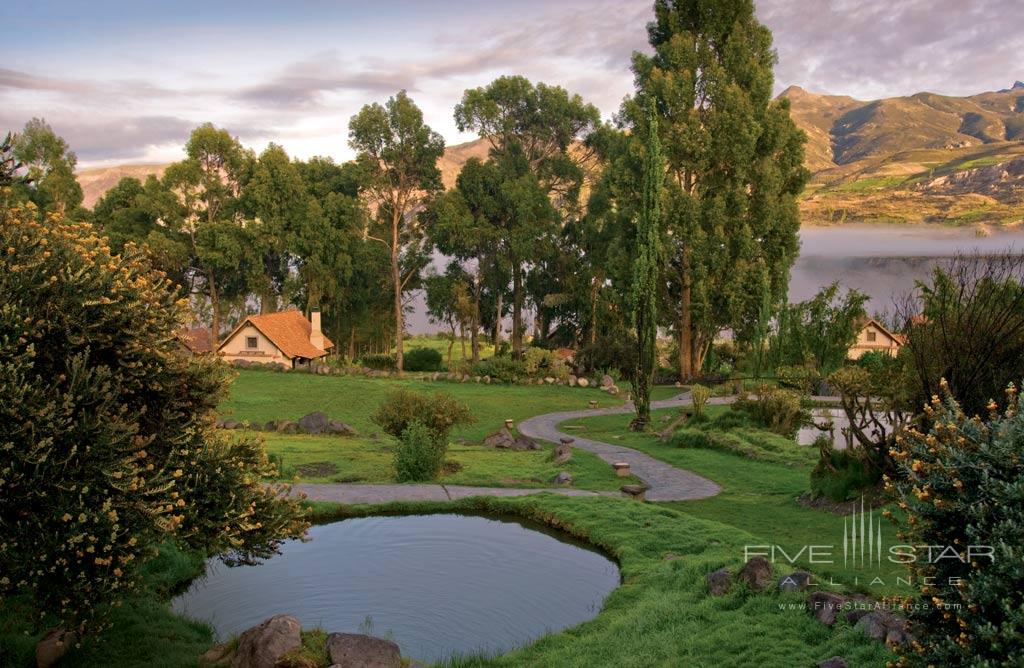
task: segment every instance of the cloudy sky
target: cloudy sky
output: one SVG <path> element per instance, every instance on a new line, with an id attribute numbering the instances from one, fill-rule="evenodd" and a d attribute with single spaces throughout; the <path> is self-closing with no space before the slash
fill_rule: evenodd
<path id="1" fill-rule="evenodd" d="M 34 0 L 4 3 L 0 10 L 0 129 L 18 129 L 32 116 L 42 116 L 70 142 L 84 166 L 132 162 L 162 162 L 177 159 L 190 128 L 207 120 L 224 127 L 256 150 L 275 140 L 299 158 L 322 153 L 342 160 L 351 156 L 346 137 L 347 120 L 363 105 L 405 88 L 423 109 L 428 122 L 452 143 L 473 139 L 456 130 L 451 111 L 464 89 L 481 85 L 502 74 L 517 73 L 580 93 L 610 117 L 632 85 L 628 59 L 632 51 L 645 48 L 645 25 L 651 14 L 651 0 L 517 0 L 508 2 L 385 0 L 194 1 Z M 866 99 L 928 91 L 958 95 L 1003 88 L 1024 77 L 1024 31 L 1020 31 L 1020 0 L 756 0 L 759 17 L 773 29 L 778 53 L 777 90 L 795 83 L 816 92 L 847 94 Z"/>

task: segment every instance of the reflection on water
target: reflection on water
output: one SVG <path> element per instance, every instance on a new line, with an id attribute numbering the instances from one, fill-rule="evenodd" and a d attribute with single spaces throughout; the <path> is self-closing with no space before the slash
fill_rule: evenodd
<path id="1" fill-rule="evenodd" d="M 474 516 L 446 515 L 359 518 L 311 528 L 311 542 L 288 542 L 280 555 L 257 567 L 228 568 L 211 561 L 207 575 L 171 604 L 175 611 L 210 622 L 222 639 L 238 633 L 277 613 L 296 615 L 305 629 L 319 626 L 329 632 L 367 632 L 392 638 L 407 656 L 435 662 L 453 654 L 505 652 L 545 634 L 578 624 L 597 615 L 607 594 L 620 583 L 617 566 L 601 554 L 514 522 Z"/>

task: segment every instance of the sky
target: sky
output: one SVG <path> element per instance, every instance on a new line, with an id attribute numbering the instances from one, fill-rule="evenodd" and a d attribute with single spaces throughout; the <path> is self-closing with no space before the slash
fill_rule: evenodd
<path id="1" fill-rule="evenodd" d="M 31 117 L 44 117 L 79 156 L 79 166 L 173 161 L 182 157 L 182 146 L 190 130 L 206 120 L 226 129 L 257 152 L 273 140 L 299 159 L 324 154 L 343 161 L 353 155 L 347 144 L 347 121 L 363 104 L 383 100 L 404 88 L 423 110 L 426 121 L 452 145 L 475 138 L 457 130 L 451 112 L 465 89 L 484 85 L 502 74 L 521 74 L 533 80 L 560 85 L 594 103 L 609 120 L 631 89 L 630 53 L 646 49 L 645 23 L 652 17 L 652 0 L 517 0 L 513 2 L 384 0 L 328 2 L 324 0 L 177 1 L 37 0 L 0 5 L 0 130 L 18 130 Z M 773 30 L 779 60 L 775 75 L 777 92 L 794 83 L 812 91 L 871 99 L 928 91 L 957 96 L 1005 88 L 1024 75 L 1024 31 L 1020 30 L 1021 0 L 756 0 L 758 17 Z"/>

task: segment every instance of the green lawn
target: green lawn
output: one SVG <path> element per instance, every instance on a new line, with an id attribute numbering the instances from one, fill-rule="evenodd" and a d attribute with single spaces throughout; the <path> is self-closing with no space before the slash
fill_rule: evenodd
<path id="1" fill-rule="evenodd" d="M 808 490 L 811 458 L 787 463 L 770 463 L 715 449 L 673 447 L 648 434 L 636 434 L 627 430 L 629 415 L 614 415 L 575 420 L 569 424 L 583 426 L 572 431 L 593 438 L 634 448 L 678 467 L 693 471 L 718 483 L 724 490 L 718 495 L 708 499 L 664 504 L 692 515 L 738 528 L 755 536 L 759 545 L 780 545 L 789 554 L 794 554 L 803 545 L 842 545 L 843 517 L 829 512 L 815 510 L 799 505 L 795 498 Z M 841 547 L 836 554 L 839 563 L 832 565 L 815 565 L 812 570 L 824 577 L 833 577 L 835 582 L 878 594 L 910 593 L 911 589 L 896 583 L 896 576 L 905 577 L 906 571 L 900 566 L 883 562 L 880 567 L 843 567 Z M 897 544 L 895 527 L 883 520 L 882 531 L 884 545 Z M 654 412 L 657 421 L 663 415 L 676 413 L 673 409 Z M 724 407 L 708 407 L 711 414 L 728 409 Z M 801 557 L 796 563 L 810 568 L 806 559 Z M 883 582 L 871 581 L 876 577 Z"/>
<path id="2" fill-rule="evenodd" d="M 548 486 L 557 473 L 566 469 L 573 475 L 575 488 L 614 490 L 627 481 L 616 477 L 611 467 L 592 454 L 577 449 L 568 465 L 556 466 L 550 459 L 551 446 L 545 443 L 539 451 L 515 452 L 478 446 L 485 436 L 498 430 L 509 417 L 517 422 L 527 417 L 553 411 L 586 408 L 591 399 L 603 406 L 621 405 L 622 400 L 593 389 L 570 388 L 565 386 L 512 386 L 353 377 L 317 376 L 301 373 L 286 374 L 242 369 L 232 385 L 230 397 L 222 407 L 222 414 L 244 421 L 295 420 L 316 410 L 352 425 L 360 434 L 350 438 L 263 433 L 269 454 L 281 456 L 285 474 L 310 482 L 394 482 L 391 455 L 392 439 L 384 434 L 368 418 L 390 392 L 400 387 L 423 392 L 444 392 L 468 404 L 477 422 L 454 431 L 448 457 L 450 465 L 441 478 L 441 483 L 530 487 Z"/>

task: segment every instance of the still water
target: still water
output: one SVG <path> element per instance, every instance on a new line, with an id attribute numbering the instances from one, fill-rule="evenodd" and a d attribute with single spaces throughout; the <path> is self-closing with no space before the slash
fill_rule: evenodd
<path id="1" fill-rule="evenodd" d="M 271 616 L 284 613 L 296 616 L 305 628 L 320 627 L 329 632 L 366 632 L 395 640 L 405 656 L 433 662 L 457 654 L 506 652 L 541 636 L 570 627 L 597 616 L 607 595 L 619 584 L 619 568 L 604 555 L 517 522 L 474 516 L 444 514 L 440 515 L 359 518 L 312 527 L 308 543 L 292 541 L 284 545 L 281 554 L 258 566 L 229 568 L 214 560 L 207 565 L 207 574 L 171 603 L 176 612 L 209 622 L 222 639 L 241 632 Z"/>

